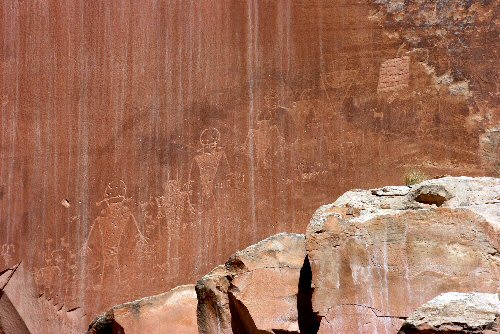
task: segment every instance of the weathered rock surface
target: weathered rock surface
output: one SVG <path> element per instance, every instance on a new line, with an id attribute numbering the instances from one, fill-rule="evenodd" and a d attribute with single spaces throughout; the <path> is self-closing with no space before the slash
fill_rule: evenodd
<path id="1" fill-rule="evenodd" d="M 165 294 L 118 306 L 96 319 L 91 327 L 95 334 L 99 327 L 118 333 L 137 333 L 143 330 L 159 334 L 163 329 L 182 328 L 177 323 L 186 317 L 192 320 L 188 328 L 203 334 L 293 333 L 316 334 L 356 333 L 360 334 L 431 333 L 455 334 L 464 333 L 498 333 L 498 294 L 500 290 L 500 232 L 498 215 L 500 211 L 500 178 L 442 177 L 411 186 L 392 186 L 375 189 L 349 191 L 332 204 L 323 206 L 315 213 L 305 235 L 284 233 L 275 235 L 232 255 L 228 261 L 200 279 L 196 286 L 196 325 L 193 286 L 181 287 Z M 188 299 L 177 297 L 178 293 L 187 293 Z"/>
<path id="2" fill-rule="evenodd" d="M 302 233 L 316 208 L 352 188 L 372 188 L 401 183 L 407 170 L 417 168 L 429 175 L 500 175 L 500 106 L 498 46 L 500 42 L 497 0 L 305 0 L 283 1 L 227 0 L 208 1 L 157 0 L 125 1 L 1 0 L 0 15 L 0 271 L 22 261 L 35 280 L 37 291 L 60 305 L 81 309 L 90 319 L 116 305 L 148 295 L 157 295 L 178 285 L 193 283 L 236 251 L 278 232 Z"/>
<path id="3" fill-rule="evenodd" d="M 36 294 L 34 282 L 30 272 L 25 269 L 23 264 L 21 263 L 0 273 L 0 333 L 7 334 L 61 333 L 76 334 L 82 334 L 81 328 L 85 325 L 85 320 L 80 309 L 69 309 L 64 305 L 56 305 L 53 300 L 49 300 L 45 296 Z"/>
<path id="4" fill-rule="evenodd" d="M 304 235 L 282 233 L 271 237 L 234 254 L 223 266 L 218 267 L 199 281 L 196 287 L 198 298 L 198 323 L 201 334 L 221 333 L 298 333 L 301 325 L 298 311 L 302 306 L 301 294 L 308 293 L 299 289 L 299 283 L 306 256 L 305 251 L 305 239 Z"/>
<path id="5" fill-rule="evenodd" d="M 444 178 L 426 181 L 411 188 L 406 187 L 350 191 L 339 198 L 335 203 L 321 207 L 314 216 L 307 230 L 307 253 L 312 267 L 314 292 L 312 302 L 314 310 L 322 320 L 319 333 L 395 333 L 414 309 L 443 292 L 455 291 L 462 292 L 474 291 L 491 293 L 500 291 L 500 228 L 498 216 L 500 209 L 500 179 L 488 178 Z"/>
<path id="6" fill-rule="evenodd" d="M 143 333 L 154 334 L 179 333 L 180 334 L 194 334 L 198 333 L 196 314 L 197 301 L 195 287 L 194 285 L 187 285 L 177 287 L 165 293 L 116 306 L 104 314 L 96 318 L 90 326 L 87 334 L 139 334 Z"/>
<path id="7" fill-rule="evenodd" d="M 404 324 L 398 334 L 416 334 L 420 333 L 431 334 L 437 334 L 441 333 L 452 334 L 465 334 L 480 333 L 489 334 L 500 333 L 500 294 L 472 293 L 457 293 L 452 292 L 442 294 L 421 306 L 407 318 Z"/>

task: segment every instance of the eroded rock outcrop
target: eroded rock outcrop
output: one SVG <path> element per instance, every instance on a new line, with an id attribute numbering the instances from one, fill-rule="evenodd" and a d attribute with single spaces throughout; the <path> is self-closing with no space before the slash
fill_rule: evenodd
<path id="1" fill-rule="evenodd" d="M 196 287 L 199 302 L 198 307 L 198 323 L 201 334 L 219 333 L 299 333 L 299 318 L 298 309 L 302 307 L 297 301 L 301 301 L 299 287 L 301 272 L 306 256 L 304 235 L 282 233 L 271 237 L 234 254 L 224 266 L 219 266 L 199 281 Z"/>
<path id="2" fill-rule="evenodd" d="M 398 334 L 413 334 L 424 333 L 428 334 L 437 333 L 457 334 L 464 333 L 482 333 L 487 334 L 500 333 L 500 294 L 472 293 L 445 293 L 435 298 L 418 308 L 405 322 Z"/>
<path id="3" fill-rule="evenodd" d="M 116 306 L 104 314 L 97 317 L 89 327 L 88 334 L 132 334 L 137 333 L 160 334 L 167 333 L 194 334 L 198 333 L 196 317 L 196 311 L 197 299 L 194 285 L 183 285 L 175 288 L 165 293 Z"/>
<path id="4" fill-rule="evenodd" d="M 454 178 L 448 177 L 424 182 L 412 188 L 406 187 L 350 191 L 339 198 L 335 203 L 321 207 L 313 218 L 307 232 L 307 253 L 312 266 L 314 291 L 312 305 L 322 320 L 319 333 L 395 333 L 414 309 L 443 292 L 456 291 L 500 292 L 500 228 L 498 216 L 500 212 L 500 180 L 492 178 Z"/>

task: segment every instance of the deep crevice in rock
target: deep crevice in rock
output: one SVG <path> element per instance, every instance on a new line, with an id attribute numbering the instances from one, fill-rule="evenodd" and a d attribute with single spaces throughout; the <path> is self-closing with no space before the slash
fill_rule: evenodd
<path id="1" fill-rule="evenodd" d="M 231 316 L 231 326 L 233 334 L 250 334 L 256 332 L 256 326 L 253 320 L 250 315 L 248 310 L 245 305 L 238 300 L 234 296 L 231 292 L 228 292 L 229 303 L 229 307 Z"/>
<path id="2" fill-rule="evenodd" d="M 312 303 L 313 288 L 312 287 L 312 271 L 308 257 L 307 255 L 300 272 L 297 300 L 298 320 L 300 333 L 307 334 L 316 334 L 319 329 L 320 323 L 316 315 L 313 310 Z"/>

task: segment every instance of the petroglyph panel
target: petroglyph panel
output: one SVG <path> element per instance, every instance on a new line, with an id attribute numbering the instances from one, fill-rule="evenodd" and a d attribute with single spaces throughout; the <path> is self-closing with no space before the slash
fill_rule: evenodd
<path id="1" fill-rule="evenodd" d="M 351 188 L 370 188 L 390 184 L 401 184 L 408 167 L 422 169 L 427 175 L 492 175 L 498 171 L 498 129 L 500 125 L 497 46 L 499 35 L 492 1 L 467 6 L 464 1 L 451 1 L 448 6 L 418 6 L 422 2 L 386 1 L 370 2 L 348 1 L 144 1 L 22 2 L 4 1 L 0 7 L 0 89 L 0 271 L 21 261 L 36 280 L 38 291 L 57 305 L 79 309 L 90 318 L 116 304 L 165 291 L 177 285 L 192 283 L 238 250 L 280 231 L 303 233 L 313 210 Z"/>
<path id="2" fill-rule="evenodd" d="M 410 69 L 410 57 L 405 56 L 398 58 L 390 59 L 385 61 L 381 64 L 378 85 L 378 92 L 382 92 L 395 91 L 400 90 L 405 88 L 409 86 Z"/>

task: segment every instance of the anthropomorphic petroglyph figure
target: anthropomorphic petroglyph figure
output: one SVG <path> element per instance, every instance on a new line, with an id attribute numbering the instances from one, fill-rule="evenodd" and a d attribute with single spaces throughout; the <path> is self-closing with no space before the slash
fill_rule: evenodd
<path id="1" fill-rule="evenodd" d="M 145 225 L 145 237 L 148 245 L 144 248 L 145 256 L 150 266 L 144 270 L 151 270 L 152 277 L 157 277 L 159 272 L 162 280 L 169 275 L 179 275 L 175 271 L 175 265 L 170 265 L 172 258 L 178 256 L 179 245 L 182 241 L 178 240 L 184 233 L 180 222 L 188 220 L 189 198 L 189 194 L 182 186 L 180 180 L 167 180 L 164 186 L 164 191 L 161 196 L 151 197 L 148 202 L 141 203 L 141 210 Z"/>
<path id="2" fill-rule="evenodd" d="M 91 272 L 97 282 L 93 282 L 101 288 L 110 288 L 115 287 L 117 283 L 122 282 L 126 280 L 122 266 L 126 264 L 130 267 L 131 256 L 133 256 L 136 249 L 140 244 L 146 242 L 138 228 L 136 221 L 130 209 L 127 205 L 126 190 L 126 186 L 124 182 L 120 180 L 108 184 L 105 191 L 105 198 L 96 204 L 104 204 L 105 207 L 94 221 L 89 233 L 88 238 L 84 246 L 84 253 Z"/>
<path id="3" fill-rule="evenodd" d="M 214 128 L 207 128 L 201 133 L 200 138 L 201 150 L 195 157 L 190 169 L 188 185 L 190 196 L 190 203 L 192 207 L 193 219 L 198 229 L 197 242 L 201 245 L 197 260 L 201 262 L 194 265 L 197 267 L 201 266 L 203 259 L 208 257 L 208 254 L 218 254 L 221 252 L 220 247 L 224 246 L 223 241 L 225 238 L 225 221 L 229 211 L 229 203 L 231 196 L 231 176 L 229 168 L 229 164 L 224 151 L 219 148 L 220 134 L 218 130 Z"/>
<path id="4" fill-rule="evenodd" d="M 65 283 L 63 280 L 64 273 L 63 272 L 65 259 L 64 258 L 64 251 L 60 249 L 56 249 L 54 240 L 50 238 L 45 241 L 45 262 L 42 268 L 34 268 L 34 277 L 39 293 L 45 295 L 45 298 L 54 300 L 58 297 L 56 295 L 59 287 L 62 288 Z"/>
<path id="5" fill-rule="evenodd" d="M 255 119 L 241 148 L 242 153 L 247 156 L 249 176 L 246 182 L 248 189 L 252 189 L 253 197 L 260 200 L 252 202 L 252 218 L 261 223 L 254 225 L 248 233 L 255 235 L 275 233 L 278 228 L 286 229 L 285 222 L 289 221 L 285 216 L 284 210 L 280 212 L 290 201 L 290 197 L 293 193 L 292 186 L 297 177 L 295 158 L 297 143 L 296 123 L 289 105 L 294 105 L 290 102 L 291 96 L 287 92 L 286 86 L 281 85 L 282 91 L 280 92 L 274 88 L 266 88 L 258 106 Z"/>
<path id="6" fill-rule="evenodd" d="M 243 145 L 242 149 L 250 154 L 253 149 L 256 159 L 256 168 L 266 170 L 271 169 L 273 163 L 284 163 L 280 158 L 289 158 L 290 145 L 296 141 L 296 131 L 295 122 L 288 109 L 282 106 L 281 98 L 275 89 L 269 89 L 264 96 L 264 103 L 255 120 L 255 126 L 250 128 L 247 139 Z"/>
<path id="7" fill-rule="evenodd" d="M 274 89 L 270 89 L 265 95 L 264 99 L 265 101 L 265 106 L 270 115 L 271 124 L 277 127 L 278 130 L 283 143 L 286 145 L 293 143 L 296 139 L 296 124 L 288 109 L 285 105 L 287 101 L 281 101 L 283 100 L 278 92 Z"/>
<path id="8" fill-rule="evenodd" d="M 253 137 L 256 158 L 257 160 L 257 168 L 269 169 L 270 167 L 273 154 L 273 140 L 280 138 L 280 134 L 278 128 L 271 123 L 271 114 L 266 110 L 259 112 L 256 121 L 256 128 L 250 130 L 249 135 Z M 248 146 L 248 141 L 244 144 Z"/>
<path id="9" fill-rule="evenodd" d="M 14 244 L 8 243 L 2 245 L 0 254 L 2 258 L 4 263 L 3 263 L 5 267 L 12 265 L 14 253 L 15 253 L 15 248 Z"/>
<path id="10" fill-rule="evenodd" d="M 189 200 L 188 192 L 182 189 L 182 185 L 180 184 L 179 180 L 168 180 L 164 187 L 164 195 L 156 198 L 156 202 L 158 207 L 158 217 L 163 218 L 170 218 L 174 217 L 179 221 L 185 210 L 185 207 Z"/>
<path id="11" fill-rule="evenodd" d="M 309 109 L 304 116 L 304 124 L 300 142 L 301 156 L 302 157 L 300 165 L 301 171 L 301 176 L 304 181 L 312 178 L 315 178 L 325 172 L 327 168 L 325 164 L 327 148 L 326 145 L 325 131 L 322 124 L 314 109 Z"/>
<path id="12" fill-rule="evenodd" d="M 223 193 L 229 182 L 229 165 L 224 151 L 219 149 L 218 145 L 220 140 L 220 134 L 218 130 L 214 128 L 207 128 L 200 134 L 200 143 L 202 148 L 199 154 L 194 157 L 194 162 L 192 163 L 189 175 L 189 183 L 191 195 L 191 204 L 204 206 L 210 203 L 212 204 L 217 201 L 217 197 Z"/>

